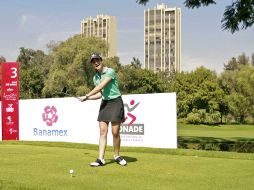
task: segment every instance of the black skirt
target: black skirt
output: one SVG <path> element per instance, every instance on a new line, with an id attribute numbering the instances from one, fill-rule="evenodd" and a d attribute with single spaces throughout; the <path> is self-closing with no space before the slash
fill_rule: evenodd
<path id="1" fill-rule="evenodd" d="M 124 120 L 124 106 L 123 101 L 121 97 L 121 96 L 111 100 L 102 100 L 100 107 L 98 118 L 97 120 L 99 121 L 112 122 L 123 122 Z"/>

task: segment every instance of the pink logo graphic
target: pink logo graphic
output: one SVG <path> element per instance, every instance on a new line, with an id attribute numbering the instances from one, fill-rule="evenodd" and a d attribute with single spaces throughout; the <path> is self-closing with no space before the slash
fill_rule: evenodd
<path id="1" fill-rule="evenodd" d="M 55 123 L 56 123 L 58 119 L 58 116 L 56 114 L 57 110 L 54 106 L 50 107 L 51 106 L 46 106 L 44 109 L 44 113 L 42 115 L 43 121 L 46 122 L 47 126 L 52 126 L 54 122 Z"/>
<path id="2" fill-rule="evenodd" d="M 127 117 L 125 117 L 125 123 L 127 119 L 130 118 L 131 120 L 128 124 L 128 126 L 132 125 L 135 121 L 136 120 L 136 116 L 135 116 L 129 112 L 132 112 L 135 108 L 136 110 L 136 108 L 139 104 L 140 102 L 135 105 L 134 106 L 135 102 L 136 101 L 132 100 L 131 99 L 130 104 L 132 107 L 128 107 L 130 106 L 128 104 L 124 104 L 124 107 L 126 107 L 128 112 L 127 115 Z"/>

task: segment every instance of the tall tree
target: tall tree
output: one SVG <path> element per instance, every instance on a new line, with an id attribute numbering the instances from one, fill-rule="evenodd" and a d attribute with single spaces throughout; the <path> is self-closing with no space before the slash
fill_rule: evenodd
<path id="1" fill-rule="evenodd" d="M 177 93 L 177 108 L 178 118 L 185 118 L 189 113 L 194 112 L 198 110 L 203 110 L 202 113 L 207 114 L 211 114 L 218 113 L 225 114 L 225 110 L 222 110 L 223 101 L 222 103 L 224 93 L 222 89 L 218 86 L 217 81 L 217 77 L 215 73 L 203 67 L 201 67 L 190 73 L 177 73 L 174 78 L 170 84 L 170 90 Z"/>
<path id="2" fill-rule="evenodd" d="M 139 94 L 144 93 L 157 93 L 164 92 L 165 90 L 163 81 L 158 76 L 158 74 L 156 74 L 149 70 L 139 68 L 135 68 L 130 65 L 125 65 L 127 66 L 124 66 L 122 71 L 122 75 L 120 78 L 120 86 L 123 93 L 134 93 Z"/>
<path id="3" fill-rule="evenodd" d="M 2 74 L 1 63 L 6 62 L 6 59 L 2 56 L 0 56 L 0 93 L 1 95 L 1 90 L 2 80 L 1 82 L 2 78 Z M 1 101 L 1 97 L 0 95 L 0 99 Z"/>
<path id="4" fill-rule="evenodd" d="M 51 61 L 50 56 L 46 55 L 42 50 L 39 50 L 27 49 L 23 47 L 21 48 L 20 49 L 20 53 L 17 60 L 21 63 L 20 70 L 20 96 L 22 99 L 33 98 L 39 98 L 43 97 L 42 94 L 42 90 L 44 87 L 44 83 L 47 78 L 49 71 Z"/>
<path id="5" fill-rule="evenodd" d="M 222 29 L 225 30 L 231 31 L 231 33 L 236 33 L 234 32 L 241 30 L 239 29 L 244 29 L 248 28 L 252 26 L 254 22 L 254 0 L 232 0 L 231 4 L 225 7 L 225 9 L 222 20 L 221 19 L 222 25 Z M 212 4 L 216 4 L 216 1 L 212 0 L 185 0 L 184 3 L 185 7 L 193 9 L 194 8 L 198 8 L 202 6 L 208 6 Z M 145 5 L 150 0 L 137 0 L 135 1 L 139 4 Z"/>
<path id="6" fill-rule="evenodd" d="M 108 67 L 112 68 L 117 72 L 121 72 L 122 67 L 120 63 L 119 57 L 110 57 L 112 58 L 108 58 L 104 60 L 104 64 Z"/>
<path id="7" fill-rule="evenodd" d="M 133 56 L 133 60 L 131 62 L 131 67 L 136 68 L 141 68 L 142 65 L 140 60 L 138 58 L 134 57 Z"/>
<path id="8" fill-rule="evenodd" d="M 243 55 L 242 53 L 239 57 L 238 55 L 238 61 L 239 65 L 248 65 L 249 63 L 249 59 L 245 54 L 244 52 Z"/>
<path id="9" fill-rule="evenodd" d="M 244 54 L 246 53 L 243 53 L 237 57 L 239 58 L 237 60 L 235 57 L 231 58 L 231 60 L 226 64 L 224 64 L 224 70 L 232 70 L 230 71 L 236 70 L 243 66 L 248 65 L 250 65 L 249 57 Z"/>
<path id="10" fill-rule="evenodd" d="M 235 120 L 236 121 L 240 123 L 244 123 L 246 118 L 250 117 L 254 120 L 254 70 L 253 66 L 249 65 L 244 65 L 233 71 L 228 70 L 224 71 L 219 78 L 218 83 L 225 93 L 226 94 L 224 100 L 226 100 L 228 104 L 229 108 L 229 112 L 230 114 Z"/>
<path id="11" fill-rule="evenodd" d="M 251 58 L 251 65 L 254 66 L 254 53 L 252 53 Z"/>
<path id="12" fill-rule="evenodd" d="M 20 98 L 23 99 L 41 98 L 42 96 L 42 90 L 44 86 L 45 76 L 41 65 L 33 65 L 28 68 L 25 69 L 21 68 L 20 71 Z"/>
<path id="13" fill-rule="evenodd" d="M 224 70 L 236 70 L 238 67 L 238 63 L 236 58 L 234 57 L 232 58 L 231 59 L 227 64 L 224 64 Z"/>
<path id="14" fill-rule="evenodd" d="M 29 49 L 22 47 L 20 49 L 19 55 L 17 59 L 17 61 L 21 63 L 21 67 L 26 67 L 30 64 L 30 60 L 33 58 L 36 53 L 36 51 L 32 49 Z"/>
<path id="15" fill-rule="evenodd" d="M 6 62 L 6 61 L 5 57 L 1 56 L 0 57 L 0 63 L 5 62 Z"/>
<path id="16" fill-rule="evenodd" d="M 45 83 L 43 91 L 44 96 L 49 97 L 59 96 L 59 91 L 60 93 L 62 87 L 64 86 L 68 87 L 70 94 L 78 95 L 85 94 L 93 85 L 92 78 L 94 74 L 94 70 L 90 62 L 90 55 L 94 52 L 105 54 L 106 50 L 106 46 L 105 41 L 98 38 L 92 37 L 85 37 L 81 35 L 76 35 L 63 42 L 62 42 L 57 45 L 55 44 L 50 55 L 52 57 L 53 61 L 49 74 L 48 78 Z"/>

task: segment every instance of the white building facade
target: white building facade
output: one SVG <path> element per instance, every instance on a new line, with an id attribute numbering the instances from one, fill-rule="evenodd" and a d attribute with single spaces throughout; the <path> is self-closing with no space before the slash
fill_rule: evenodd
<path id="1" fill-rule="evenodd" d="M 116 43 L 116 17 L 112 16 L 104 15 L 97 15 L 97 17 L 95 18 L 90 17 L 85 19 L 81 21 L 81 34 L 85 36 L 93 36 L 98 37 L 106 41 L 107 47 L 108 49 L 106 57 L 115 57 L 117 52 Z"/>
<path id="2" fill-rule="evenodd" d="M 181 72 L 181 8 L 170 8 L 163 4 L 159 5 L 153 9 L 149 9 L 144 11 L 144 68 L 158 72 L 160 71 L 170 73 Z"/>

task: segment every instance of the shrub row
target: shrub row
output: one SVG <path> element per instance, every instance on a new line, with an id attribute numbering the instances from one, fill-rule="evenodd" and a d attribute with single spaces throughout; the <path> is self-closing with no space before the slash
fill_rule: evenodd
<path id="1" fill-rule="evenodd" d="M 180 141 L 179 143 L 178 141 L 178 148 L 189 149 L 201 150 L 218 151 L 223 151 L 247 153 L 254 153 L 254 142 L 250 141 L 244 142 L 240 141 L 232 142 L 222 142 L 224 143 L 219 142 L 207 143 L 201 142 L 203 143 L 184 142 Z"/>

